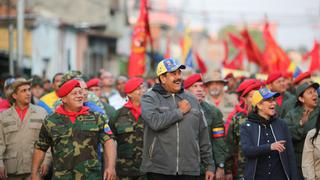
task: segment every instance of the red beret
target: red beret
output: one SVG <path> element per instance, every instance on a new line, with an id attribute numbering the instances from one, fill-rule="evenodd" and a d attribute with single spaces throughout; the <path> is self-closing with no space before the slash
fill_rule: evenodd
<path id="1" fill-rule="evenodd" d="M 266 79 L 265 84 L 269 84 L 273 82 L 281 77 L 282 77 L 282 73 L 280 72 L 274 72 L 270 74 L 269 73 L 267 80 Z"/>
<path id="2" fill-rule="evenodd" d="M 231 72 L 227 74 L 224 79 L 227 80 L 231 78 L 234 78 L 233 72 L 232 74 Z"/>
<path id="3" fill-rule="evenodd" d="M 195 83 L 199 81 L 202 81 L 201 75 L 197 73 L 197 74 L 190 75 L 189 77 L 184 80 L 184 88 L 186 89 L 193 85 Z"/>
<path id="4" fill-rule="evenodd" d="M 139 78 L 135 77 L 130 79 L 126 82 L 125 86 L 124 91 L 125 89 L 125 93 L 128 93 L 126 94 L 130 93 L 139 87 L 144 81 L 142 78 Z"/>
<path id="5" fill-rule="evenodd" d="M 87 88 L 98 86 L 99 86 L 100 82 L 100 79 L 98 78 L 93 78 L 95 79 L 91 79 L 85 84 L 87 84 Z"/>
<path id="6" fill-rule="evenodd" d="M 58 97 L 62 98 L 63 97 L 67 95 L 76 87 L 80 87 L 80 84 L 78 80 L 73 79 L 71 80 L 70 80 L 64 83 L 59 89 L 57 93 Z"/>
<path id="7" fill-rule="evenodd" d="M 248 86 L 256 82 L 258 80 L 254 79 L 247 79 L 245 80 L 240 84 L 236 90 L 236 92 L 240 92 L 245 90 Z"/>
<path id="8" fill-rule="evenodd" d="M 309 71 L 302 73 L 297 76 L 294 80 L 293 84 L 297 84 L 304 79 L 312 77 L 311 76 L 311 72 Z"/>
<path id="9" fill-rule="evenodd" d="M 263 84 L 259 81 L 257 81 L 252 84 L 246 87 L 242 93 L 241 96 L 242 97 L 246 96 L 250 91 L 255 90 L 259 90 Z"/>
<path id="10" fill-rule="evenodd" d="M 287 72 L 283 74 L 283 77 L 286 78 L 292 78 L 293 77 L 293 73 L 291 72 Z"/>

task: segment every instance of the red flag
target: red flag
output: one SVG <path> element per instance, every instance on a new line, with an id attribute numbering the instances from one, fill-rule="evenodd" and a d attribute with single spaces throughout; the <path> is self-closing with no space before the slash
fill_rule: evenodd
<path id="1" fill-rule="evenodd" d="M 223 60 L 223 62 L 221 63 L 226 64 L 228 60 L 229 52 L 228 44 L 226 40 L 223 41 L 224 48 L 224 52 L 225 52 Z"/>
<path id="2" fill-rule="evenodd" d="M 231 33 L 228 33 L 228 35 L 231 41 L 236 48 L 240 49 L 244 47 L 245 46 L 245 42 L 241 39 L 235 35 Z"/>
<path id="3" fill-rule="evenodd" d="M 232 59 L 230 63 L 225 63 L 224 66 L 226 68 L 239 70 L 243 70 L 244 69 L 243 66 L 243 52 L 241 51 L 239 51 L 237 55 Z"/>
<path id="4" fill-rule="evenodd" d="M 284 51 L 276 42 L 272 36 L 269 30 L 269 25 L 270 24 L 266 23 L 263 31 L 263 35 L 265 40 L 265 49 L 263 57 L 264 57 L 264 61 L 268 63 L 269 70 L 272 71 L 276 71 L 285 72 L 287 71 L 289 67 L 291 62 L 289 58 L 285 52 Z"/>
<path id="5" fill-rule="evenodd" d="M 195 54 L 196 61 L 198 65 L 198 67 L 201 73 L 204 74 L 207 72 L 207 68 L 204 62 L 201 58 L 198 52 L 193 53 Z"/>
<path id="6" fill-rule="evenodd" d="M 320 66 L 320 59 L 319 48 L 319 44 L 317 40 L 315 40 L 314 43 L 313 49 L 305 55 L 304 55 L 303 59 L 308 59 L 306 58 L 311 57 L 311 63 L 310 61 L 309 71 L 313 72 L 314 71 L 319 70 Z"/>
<path id="7" fill-rule="evenodd" d="M 263 58 L 262 54 L 257 45 L 252 39 L 247 29 L 245 28 L 241 33 L 241 34 L 245 41 L 245 49 L 246 55 L 249 61 L 250 61 L 260 66 L 261 70 L 259 71 L 266 73 L 264 72 L 268 72 L 268 66 L 266 62 L 262 60 L 264 59 Z"/>
<path id="8" fill-rule="evenodd" d="M 164 55 L 164 58 L 170 58 L 171 57 L 170 54 L 171 48 L 170 50 L 171 41 L 169 37 L 167 37 L 166 42 L 166 51 Z"/>
<path id="9" fill-rule="evenodd" d="M 147 42 L 147 37 L 149 37 L 151 42 L 152 43 L 149 26 L 148 15 L 147 4 L 147 0 L 141 0 L 140 3 L 140 12 L 139 17 L 134 27 L 133 34 L 132 33 L 131 52 L 129 57 L 128 70 L 128 76 L 131 77 L 138 76 L 142 76 L 145 72 L 146 57 L 145 57 Z"/>

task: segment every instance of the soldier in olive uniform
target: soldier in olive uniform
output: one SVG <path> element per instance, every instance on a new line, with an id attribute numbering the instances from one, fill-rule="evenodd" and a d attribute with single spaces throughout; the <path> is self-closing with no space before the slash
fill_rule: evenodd
<path id="1" fill-rule="evenodd" d="M 80 82 L 74 79 L 66 82 L 62 85 L 58 91 L 58 95 L 62 100 L 63 104 L 58 107 L 55 112 L 46 118 L 41 128 L 39 139 L 36 143 L 33 159 L 32 172 L 32 179 L 40 179 L 37 171 L 46 151 L 51 147 L 53 160 L 53 179 L 63 179 L 67 180 L 72 179 L 102 179 L 103 174 L 103 179 L 114 180 L 116 177 L 115 169 L 116 149 L 114 141 L 112 139 L 112 132 L 108 125 L 102 119 L 99 113 L 90 112 L 88 107 L 83 106 L 84 97 L 83 94 L 83 90 L 80 86 Z M 106 160 L 104 166 L 103 173 L 101 172 L 102 166 L 98 158 L 98 145 L 100 142 L 104 147 L 104 159 Z"/>
<path id="2" fill-rule="evenodd" d="M 236 107 L 236 112 L 231 121 L 228 131 L 226 140 L 228 149 L 228 153 L 226 163 L 226 180 L 238 179 L 242 179 L 244 170 L 245 162 L 245 158 L 241 149 L 240 138 L 240 125 L 246 121 L 248 117 L 248 113 L 252 110 L 251 101 L 254 90 L 258 90 L 261 86 L 261 84 L 258 80 L 249 85 L 245 89 L 240 92 L 240 103 Z M 240 86 L 247 83 L 245 80 Z"/>
<path id="3" fill-rule="evenodd" d="M 288 125 L 289 130 L 291 134 L 295 153 L 297 162 L 297 167 L 298 165 L 300 179 L 303 179 L 302 170 L 301 171 L 302 156 L 303 148 L 305 140 L 307 134 L 311 129 L 315 128 L 316 122 L 319 115 L 319 111 L 318 96 L 317 90 L 319 87 L 319 83 L 312 83 L 308 82 L 310 83 L 305 83 L 299 86 L 296 90 L 296 94 L 297 98 L 296 102 L 296 107 L 293 109 L 286 115 L 285 119 Z"/>
<path id="4" fill-rule="evenodd" d="M 211 140 L 213 153 L 213 158 L 217 168 L 216 167 L 215 177 L 217 180 L 224 179 L 224 167 L 227 150 L 224 138 L 224 128 L 221 111 L 213 105 L 209 103 L 204 100 L 205 95 L 205 91 L 201 75 L 199 74 L 193 74 L 187 78 L 184 82 L 184 88 L 186 89 L 198 99 L 204 115 L 206 120 L 208 124 L 209 136 Z M 202 166 L 201 171 L 202 179 L 204 179 L 205 170 Z"/>
<path id="5" fill-rule="evenodd" d="M 117 151 L 118 156 L 117 163 L 117 171 L 118 179 L 123 180 L 137 180 L 144 179 L 144 174 L 140 171 L 140 167 L 142 159 L 143 141 L 143 128 L 144 126 L 141 120 L 141 109 L 140 100 L 146 89 L 143 86 L 143 78 L 132 78 L 126 82 L 125 87 L 125 92 L 127 95 L 129 100 L 123 107 L 117 110 L 117 114 L 114 123 L 113 121 L 111 127 L 116 138 L 118 146 Z"/>

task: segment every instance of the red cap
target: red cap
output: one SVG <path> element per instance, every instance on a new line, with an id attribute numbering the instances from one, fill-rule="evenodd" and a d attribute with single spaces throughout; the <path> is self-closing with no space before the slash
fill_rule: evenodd
<path id="1" fill-rule="evenodd" d="M 310 78 L 311 76 L 311 72 L 309 71 L 302 73 L 297 76 L 294 80 L 293 84 L 297 84 L 301 81 L 307 78 Z"/>
<path id="2" fill-rule="evenodd" d="M 252 84 L 246 87 L 242 93 L 241 96 L 242 97 L 246 96 L 250 91 L 255 90 L 259 90 L 263 84 L 259 81 L 257 81 Z"/>
<path id="3" fill-rule="evenodd" d="M 195 83 L 199 81 L 202 81 L 202 79 L 201 75 L 197 73 L 198 74 L 193 74 L 188 77 L 188 78 L 184 80 L 184 88 L 186 89 L 193 85 Z"/>
<path id="4" fill-rule="evenodd" d="M 274 72 L 270 74 L 269 73 L 267 80 L 266 79 L 265 84 L 270 84 L 281 77 L 282 77 L 282 73 L 280 72 Z"/>
<path id="5" fill-rule="evenodd" d="M 247 79 L 245 80 L 240 84 L 236 90 L 236 92 L 240 92 L 245 90 L 248 86 L 256 82 L 258 80 L 254 79 Z"/>
<path id="6" fill-rule="evenodd" d="M 94 79 L 90 79 L 86 84 L 87 84 L 87 88 L 96 87 L 94 86 L 99 86 L 100 82 L 100 79 L 98 78 L 92 78 Z"/>
<path id="7" fill-rule="evenodd" d="M 125 93 L 128 93 L 126 94 L 130 93 L 139 87 L 144 81 L 142 78 L 139 78 L 135 77 L 130 79 L 126 82 L 125 86 L 124 91 L 125 89 Z"/>
<path id="8" fill-rule="evenodd" d="M 71 80 L 70 80 L 64 83 L 59 89 L 57 93 L 58 97 L 61 98 L 66 96 L 76 87 L 80 87 L 80 84 L 78 80 L 73 79 Z"/>

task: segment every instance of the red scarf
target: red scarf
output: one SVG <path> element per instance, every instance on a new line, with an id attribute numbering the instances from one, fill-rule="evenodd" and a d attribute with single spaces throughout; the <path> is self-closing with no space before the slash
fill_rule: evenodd
<path id="1" fill-rule="evenodd" d="M 283 99 L 283 95 L 280 95 L 280 96 L 276 98 L 276 101 L 279 106 L 282 106 Z"/>
<path id="2" fill-rule="evenodd" d="M 240 102 L 236 105 L 234 109 L 228 116 L 226 122 L 224 126 L 225 126 L 225 136 L 227 136 L 228 130 L 229 127 L 232 121 L 233 116 L 240 112 L 245 113 L 243 114 L 248 115 L 247 106 L 242 98 L 241 100 L 240 98 Z"/>
<path id="3" fill-rule="evenodd" d="M 26 114 L 29 108 L 29 106 L 25 107 L 24 109 L 20 109 L 19 107 L 15 105 L 15 109 L 21 121 L 23 121 Z"/>
<path id="4" fill-rule="evenodd" d="M 89 108 L 85 106 L 83 106 L 81 110 L 78 112 L 72 112 L 66 111 L 63 107 L 63 105 L 60 105 L 56 110 L 55 112 L 62 115 L 68 116 L 70 120 L 72 123 L 73 124 L 74 124 L 77 117 L 77 116 L 82 115 L 87 115 L 89 112 Z"/>
<path id="5" fill-rule="evenodd" d="M 141 105 L 137 106 L 134 106 L 132 102 L 130 100 L 123 106 L 125 107 L 129 109 L 130 109 L 131 112 L 135 118 L 136 122 L 137 122 L 141 114 Z"/>

